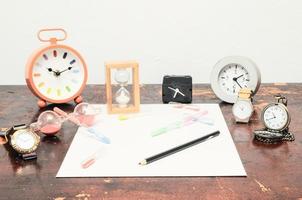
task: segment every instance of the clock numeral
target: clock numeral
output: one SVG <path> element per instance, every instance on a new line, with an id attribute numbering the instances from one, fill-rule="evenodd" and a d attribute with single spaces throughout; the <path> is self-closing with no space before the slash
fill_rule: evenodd
<path id="1" fill-rule="evenodd" d="M 53 52 L 53 56 L 56 57 L 57 57 L 57 51 L 55 49 Z"/>
<path id="2" fill-rule="evenodd" d="M 43 58 L 46 60 L 48 60 L 48 58 L 46 54 L 43 54 Z"/>
<path id="3" fill-rule="evenodd" d="M 70 65 L 74 64 L 76 61 L 74 58 L 70 63 Z"/>
<path id="4" fill-rule="evenodd" d="M 44 82 L 40 82 L 38 85 L 39 88 L 43 87 L 45 84 Z"/>
<path id="5" fill-rule="evenodd" d="M 69 86 L 66 86 L 65 89 L 69 92 L 71 92 L 71 90 Z"/>
<path id="6" fill-rule="evenodd" d="M 67 57 L 67 53 L 66 51 L 63 55 L 63 59 L 65 59 Z"/>
<path id="7" fill-rule="evenodd" d="M 48 88 L 47 90 L 47 94 L 50 94 L 52 90 L 52 88 Z"/>

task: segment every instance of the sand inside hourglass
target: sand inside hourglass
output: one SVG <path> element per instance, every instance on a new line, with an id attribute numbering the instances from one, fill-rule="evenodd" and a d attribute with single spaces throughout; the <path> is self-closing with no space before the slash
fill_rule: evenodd
<path id="1" fill-rule="evenodd" d="M 117 69 L 114 73 L 114 79 L 118 85 L 119 89 L 115 92 L 115 101 L 120 108 L 124 108 L 128 106 L 130 101 L 131 101 L 131 97 L 130 92 L 129 92 L 127 87 L 130 82 L 130 72 L 126 69 Z"/>

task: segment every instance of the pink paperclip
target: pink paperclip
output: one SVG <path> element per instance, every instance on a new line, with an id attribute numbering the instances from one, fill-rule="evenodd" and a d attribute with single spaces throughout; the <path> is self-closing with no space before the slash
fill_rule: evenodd
<path id="1" fill-rule="evenodd" d="M 196 112 L 200 111 L 200 108 L 196 106 L 192 105 L 191 105 L 177 104 L 179 105 L 175 105 L 174 108 L 183 109 L 191 110 Z"/>

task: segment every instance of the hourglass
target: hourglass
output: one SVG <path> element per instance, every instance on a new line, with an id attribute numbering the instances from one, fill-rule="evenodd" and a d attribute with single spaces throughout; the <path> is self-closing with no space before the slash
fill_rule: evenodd
<path id="1" fill-rule="evenodd" d="M 125 69 L 117 69 L 114 76 L 115 81 L 119 84 L 120 87 L 115 94 L 115 100 L 119 107 L 121 108 L 125 108 L 127 107 L 131 97 L 129 91 L 124 87 L 126 87 L 130 77 L 129 71 L 128 71 Z"/>
<path id="2" fill-rule="evenodd" d="M 62 110 L 56 107 L 55 106 L 54 111 L 49 110 L 47 111 L 42 112 L 39 116 L 37 120 L 37 122 L 31 123 L 30 128 L 34 131 L 42 133 L 46 135 L 53 135 L 57 134 L 60 130 L 62 126 L 63 123 L 67 120 L 71 121 L 79 126 L 90 127 L 94 125 L 95 123 L 95 118 L 100 114 L 100 110 L 96 108 L 92 105 L 87 103 L 79 103 L 75 108 L 73 113 L 68 114 Z"/>
<path id="3" fill-rule="evenodd" d="M 121 113 L 138 112 L 139 110 L 140 98 L 139 89 L 138 66 L 138 62 L 116 62 L 112 63 L 105 63 L 106 71 L 106 90 L 108 113 L 110 114 Z"/>

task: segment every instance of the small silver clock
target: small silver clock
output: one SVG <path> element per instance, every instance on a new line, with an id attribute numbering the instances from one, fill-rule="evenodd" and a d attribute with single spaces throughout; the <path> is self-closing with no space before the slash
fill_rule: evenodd
<path id="1" fill-rule="evenodd" d="M 257 66 L 253 61 L 248 58 L 240 56 L 228 56 L 230 57 L 225 57 L 218 61 L 215 65 L 212 71 L 211 76 L 211 87 L 216 96 L 223 101 L 230 103 L 235 103 L 237 99 L 238 95 L 240 89 L 244 88 L 248 88 L 252 89 L 254 95 L 258 91 L 261 81 L 261 75 L 259 70 Z"/>

